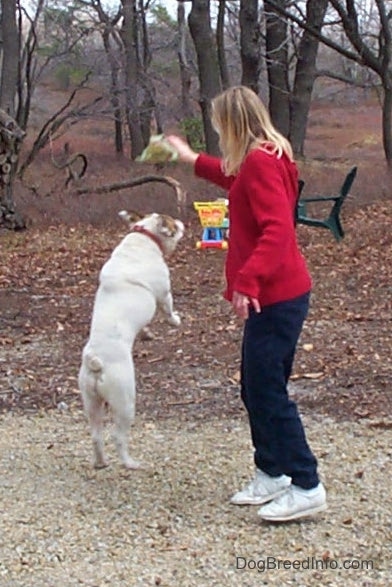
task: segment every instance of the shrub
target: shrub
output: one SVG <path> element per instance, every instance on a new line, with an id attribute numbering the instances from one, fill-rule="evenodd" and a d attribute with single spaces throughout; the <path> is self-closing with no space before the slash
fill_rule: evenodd
<path id="1" fill-rule="evenodd" d="M 198 117 L 189 117 L 183 119 L 180 124 L 180 129 L 185 135 L 191 147 L 196 151 L 205 150 L 205 144 L 203 124 L 202 119 Z"/>

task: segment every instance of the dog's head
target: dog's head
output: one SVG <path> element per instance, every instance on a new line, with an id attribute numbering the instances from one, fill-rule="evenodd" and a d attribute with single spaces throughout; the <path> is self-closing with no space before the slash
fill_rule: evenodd
<path id="1" fill-rule="evenodd" d="M 154 239 L 159 242 L 161 248 L 166 255 L 170 255 L 175 249 L 178 242 L 182 237 L 184 233 L 184 225 L 182 221 L 163 214 L 153 213 L 143 216 L 135 212 L 124 211 L 119 212 L 120 217 L 128 223 L 131 231 L 140 227 L 144 233 L 153 235 Z"/>

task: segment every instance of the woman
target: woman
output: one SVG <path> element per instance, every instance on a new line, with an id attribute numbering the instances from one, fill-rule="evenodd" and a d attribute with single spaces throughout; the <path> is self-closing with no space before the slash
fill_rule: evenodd
<path id="1" fill-rule="evenodd" d="M 266 108 L 255 93 L 247 87 L 231 87 L 212 101 L 212 123 L 219 136 L 222 159 L 194 152 L 185 141 L 175 136 L 165 137 L 177 149 L 180 160 L 193 164 L 196 175 L 228 190 L 229 204 L 230 240 L 225 268 L 227 284 L 225 295 L 237 316 L 245 321 L 242 345 L 241 378 L 241 396 L 248 413 L 256 468 L 255 477 L 247 486 L 232 497 L 231 502 L 238 505 L 251 504 L 262 505 L 258 513 L 265 520 L 286 521 L 304 517 L 326 509 L 326 494 L 317 472 L 317 462 L 309 447 L 296 405 L 288 396 L 287 387 L 298 339 L 308 311 L 311 281 L 306 265 L 297 245 L 294 220 L 298 189 L 298 174 L 290 144 L 273 126 Z"/>

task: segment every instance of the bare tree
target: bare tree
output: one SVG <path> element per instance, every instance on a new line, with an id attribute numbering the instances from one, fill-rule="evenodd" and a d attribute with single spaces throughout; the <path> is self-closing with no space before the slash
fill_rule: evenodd
<path id="1" fill-rule="evenodd" d="M 1 30 L 3 41 L 1 48 L 2 54 L 0 99 L 0 224 L 15 229 L 25 227 L 25 222 L 15 207 L 14 194 L 15 179 L 22 177 L 24 171 L 32 162 L 39 151 L 48 141 L 51 134 L 67 121 L 71 119 L 73 124 L 89 113 L 89 105 L 85 104 L 80 107 L 66 109 L 76 95 L 78 88 L 72 93 L 66 107 L 53 115 L 43 126 L 33 143 L 33 147 L 20 165 L 20 150 L 28 123 L 32 99 L 36 85 L 46 67 L 65 55 L 69 58 L 73 48 L 86 36 L 86 29 L 84 25 L 72 27 L 72 35 L 67 26 L 75 8 L 68 5 L 65 14 L 66 18 L 62 19 L 62 9 L 60 5 L 52 11 L 45 0 L 38 0 L 35 5 L 35 11 L 32 15 L 23 8 L 21 2 L 14 0 L 2 0 L 1 7 L 2 11 Z M 50 34 L 45 35 L 45 46 L 40 45 L 39 38 L 43 25 L 47 24 L 51 18 Z M 64 24 L 64 39 L 61 38 L 61 25 Z M 84 85 L 81 81 L 79 88 Z"/>
<path id="2" fill-rule="evenodd" d="M 16 0 L 1 0 L 1 31 L 3 50 L 0 90 L 0 107 L 6 111 L 10 116 L 14 116 L 15 112 L 15 94 L 18 78 L 19 44 L 20 40 L 16 17 Z"/>
<path id="3" fill-rule="evenodd" d="M 225 89 L 230 86 L 230 79 L 227 62 L 225 48 L 225 20 L 226 4 L 226 0 L 219 0 L 219 5 L 217 21 L 216 37 L 217 49 L 217 54 L 219 66 L 222 88 Z"/>
<path id="4" fill-rule="evenodd" d="M 275 125 L 285 136 L 289 136 L 290 120 L 290 112 L 289 105 L 290 99 L 289 76 L 289 47 L 288 24 L 287 19 L 281 17 L 270 2 L 266 0 L 265 5 L 266 39 L 266 57 L 269 87 L 269 110 L 273 121 Z M 282 6 L 286 7 L 289 0 L 277 0 Z"/>
<path id="5" fill-rule="evenodd" d="M 317 40 L 336 51 L 347 59 L 374 72 L 378 79 L 382 90 L 382 127 L 383 145 L 387 166 L 392 167 L 392 25 L 392 13 L 389 0 L 377 0 L 373 3 L 361 2 L 350 0 L 329 0 L 329 3 L 334 10 L 338 18 L 338 22 L 334 21 L 334 26 L 326 28 L 315 27 L 307 21 L 300 8 L 293 12 L 284 8 L 275 0 L 268 0 L 271 5 L 285 17 L 298 25 Z M 338 24 L 345 33 L 348 44 L 342 43 L 341 39 L 336 33 Z M 369 19 L 365 17 L 369 10 L 373 10 L 373 27 L 369 27 Z M 330 72 L 322 72 L 326 74 L 333 76 Z M 345 81 L 352 82 L 348 77 Z M 331 28 L 332 34 L 327 33 Z M 343 81 L 343 76 L 338 77 Z"/>
<path id="6" fill-rule="evenodd" d="M 296 156 L 303 156 L 306 130 L 313 88 L 316 77 L 316 62 L 318 51 L 319 41 L 314 32 L 320 32 L 323 25 L 328 3 L 328 0 L 307 0 L 306 5 L 306 11 L 302 18 L 306 25 L 301 34 L 296 31 L 290 31 L 288 14 L 291 14 L 292 4 L 289 0 L 265 0 L 266 35 L 266 55 L 269 86 L 269 107 L 272 119 L 281 132 L 290 139 Z M 298 5 L 298 10 L 302 10 L 302 5 Z"/>
<path id="7" fill-rule="evenodd" d="M 19 126 L 14 117 L 15 111 L 15 97 L 18 77 L 19 55 L 19 32 L 16 19 L 16 0 L 1 0 L 1 7 L 2 66 L 1 71 L 0 98 L 0 225 L 14 229 L 21 229 L 25 227 L 25 222 L 15 209 L 13 193 L 13 185 L 19 157 L 19 153 L 25 133 Z"/>
<path id="8" fill-rule="evenodd" d="M 319 46 L 319 41 L 317 37 L 307 29 L 303 31 L 297 50 L 297 58 L 293 88 L 290 95 L 290 115 L 289 138 L 296 155 L 304 156 L 304 146 L 309 113 L 313 89 L 317 73 L 316 63 Z M 309 0 L 306 4 L 306 22 L 311 26 L 312 30 L 320 33 L 323 25 L 328 4 L 328 0 Z"/>
<path id="9" fill-rule="evenodd" d="M 138 28 L 136 0 L 121 0 L 123 11 L 123 20 L 120 33 L 124 48 L 125 61 L 124 65 L 125 69 L 125 78 L 126 112 L 131 144 L 131 157 L 134 159 L 141 154 L 145 146 L 144 140 L 141 127 L 140 112 L 138 105 L 139 70 L 139 62 Z"/>
<path id="10" fill-rule="evenodd" d="M 221 91 L 220 75 L 216 47 L 211 26 L 210 11 L 210 0 L 192 0 L 192 7 L 188 18 L 188 22 L 191 34 L 195 47 L 197 56 L 200 91 L 199 103 L 201 109 L 207 149 L 210 154 L 218 154 L 219 150 L 218 137 L 212 126 L 210 118 L 210 106 L 212 98 Z"/>
<path id="11" fill-rule="evenodd" d="M 20 33 L 20 49 L 18 46 L 19 63 L 17 79 L 17 103 L 16 118 L 20 126 L 26 131 L 31 109 L 31 103 L 35 88 L 36 83 L 40 76 L 40 70 L 43 71 L 50 61 L 49 55 L 44 61 L 40 67 L 36 53 L 38 42 L 38 37 L 37 32 L 39 20 L 42 14 L 45 4 L 45 0 L 38 0 L 33 16 L 21 9 L 18 12 L 18 29 L 21 33 L 26 27 L 23 23 L 24 17 L 28 22 L 29 26 L 23 40 Z"/>
<path id="12" fill-rule="evenodd" d="M 186 24 L 184 2 L 180 1 L 179 0 L 177 10 L 178 34 L 179 35 L 178 46 L 178 56 L 180 69 L 181 89 L 181 102 L 183 115 L 189 118 L 192 114 L 192 110 L 190 97 L 191 81 L 192 80 L 191 69 L 187 55 L 187 29 Z"/>
<path id="13" fill-rule="evenodd" d="M 250 87 L 257 93 L 258 91 L 261 52 L 260 49 L 261 36 L 258 12 L 258 0 L 241 0 L 239 13 L 240 33 L 241 58 L 242 68 L 242 78 L 241 83 Z"/>
<path id="14" fill-rule="evenodd" d="M 19 157 L 19 153 L 24 137 L 25 133 L 17 124 L 14 118 L 9 115 L 6 111 L 0 109 L 0 226 L 10 229 L 16 230 L 25 228 L 26 224 L 23 218 L 15 208 L 13 192 L 13 187 L 17 164 Z"/>
<path id="15" fill-rule="evenodd" d="M 152 54 L 150 46 L 149 33 L 149 28 L 147 22 L 147 12 L 148 2 L 144 6 L 144 0 L 139 0 L 139 17 L 138 19 L 140 31 L 138 35 L 140 39 L 141 51 L 141 56 L 139 59 L 139 86 L 141 90 L 142 96 L 140 107 L 140 111 L 141 129 L 145 147 L 148 144 L 151 133 L 151 125 L 154 120 L 158 132 L 162 132 L 160 116 L 158 112 L 155 86 L 149 74 L 149 70 L 152 60 Z"/>
<path id="16" fill-rule="evenodd" d="M 63 105 L 51 116 L 45 121 L 34 140 L 33 145 L 18 168 L 18 177 L 22 179 L 26 170 L 33 162 L 38 154 L 53 138 L 57 138 L 60 133 L 63 126 L 67 123 L 71 125 L 75 125 L 82 119 L 93 115 L 94 107 L 103 100 L 102 96 L 95 97 L 91 102 L 76 106 L 73 105 L 75 98 L 83 88 L 87 79 L 84 79 L 70 94 Z"/>
<path id="17" fill-rule="evenodd" d="M 78 0 L 78 4 L 94 11 L 97 17 L 99 25 L 97 28 L 102 36 L 102 40 L 110 71 L 110 101 L 112 106 L 114 121 L 115 149 L 117 153 L 123 153 L 122 111 L 121 96 L 121 84 L 120 80 L 122 64 L 121 61 L 122 43 L 118 33 L 117 26 L 122 16 L 121 6 L 112 14 L 105 10 L 102 4 L 101 0 Z"/>

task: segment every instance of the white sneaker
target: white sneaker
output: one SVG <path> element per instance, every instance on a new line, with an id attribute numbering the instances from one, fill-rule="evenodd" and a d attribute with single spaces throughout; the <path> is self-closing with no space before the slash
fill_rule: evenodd
<path id="1" fill-rule="evenodd" d="M 235 505 L 260 505 L 272 500 L 285 492 L 290 485 L 291 481 L 290 477 L 283 475 L 276 477 L 272 477 L 260 470 L 256 468 L 256 474 L 254 479 L 249 483 L 247 487 L 237 493 L 231 498 L 230 502 Z"/>
<path id="2" fill-rule="evenodd" d="M 259 509 L 258 514 L 263 520 L 282 522 L 293 520 L 315 514 L 323 511 L 327 509 L 326 500 L 326 490 L 320 482 L 316 487 L 309 490 L 304 489 L 294 485 L 291 485 L 284 494 Z"/>

